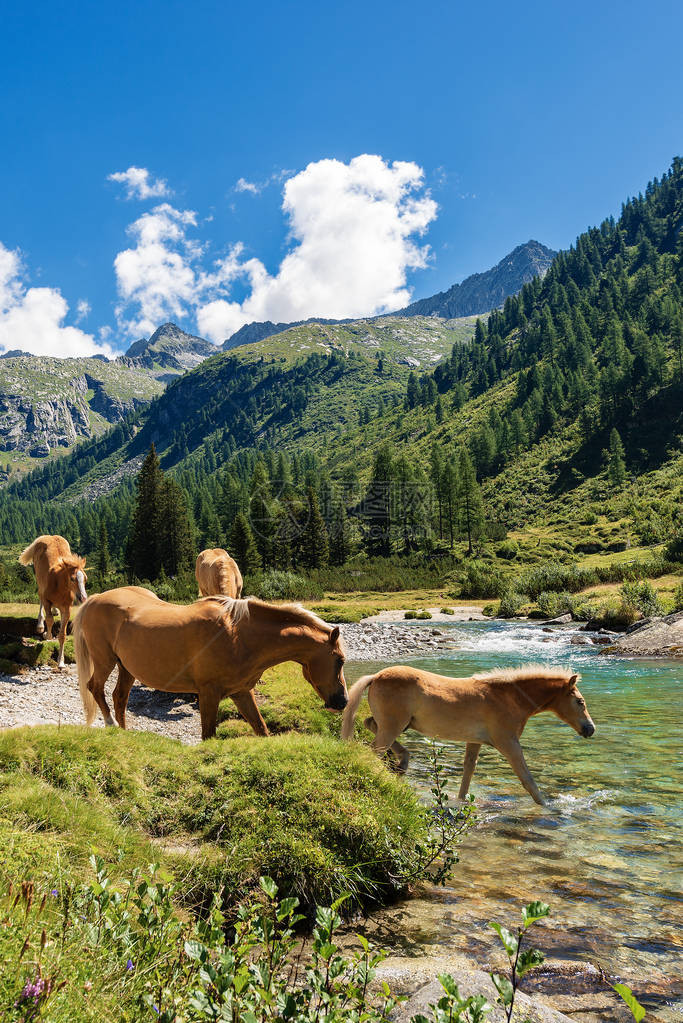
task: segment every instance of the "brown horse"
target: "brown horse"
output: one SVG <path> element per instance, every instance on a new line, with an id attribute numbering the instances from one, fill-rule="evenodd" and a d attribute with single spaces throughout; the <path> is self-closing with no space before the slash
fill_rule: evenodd
<path id="1" fill-rule="evenodd" d="M 216 595 L 223 595 L 235 598 L 240 598 L 242 593 L 243 581 L 238 565 L 224 549 L 216 548 L 202 551 L 198 556 L 196 562 L 195 574 L 198 584 L 201 597 Z"/>
<path id="2" fill-rule="evenodd" d="M 394 666 L 358 680 L 351 688 L 342 726 L 342 738 L 349 739 L 352 735 L 358 707 L 366 689 L 372 716 L 365 720 L 365 726 L 376 733 L 372 746 L 379 752 L 393 751 L 398 758 L 398 771 L 404 773 L 408 765 L 409 753 L 396 739 L 408 727 L 425 735 L 447 740 L 463 741 L 467 744 L 459 798 L 466 797 L 482 743 L 493 746 L 507 759 L 525 788 L 536 802 L 543 805 L 544 801 L 526 764 L 520 743 L 520 738 L 529 717 L 550 710 L 584 737 L 593 736 L 595 727 L 577 686 L 580 676 L 571 672 L 531 666 L 520 669 L 500 670 L 465 678 L 450 678 L 412 667 Z"/>
<path id="3" fill-rule="evenodd" d="M 330 710 L 343 710 L 348 700 L 343 672 L 344 656 L 338 630 L 298 605 L 272 605 L 253 598 L 238 600 L 222 597 L 205 597 L 188 606 L 170 605 L 140 587 L 124 587 L 92 596 L 75 618 L 74 639 L 80 690 L 87 724 L 92 723 L 98 705 L 107 725 L 114 725 L 103 687 L 114 666 L 118 664 L 118 681 L 112 696 L 117 723 L 125 729 L 125 710 L 134 679 L 151 688 L 169 692 L 198 693 L 203 739 L 212 737 L 216 732 L 218 704 L 229 695 L 241 714 L 259 736 L 269 734 L 252 693 L 264 670 L 286 660 L 300 663 L 305 677 Z"/>
<path id="4" fill-rule="evenodd" d="M 87 579 L 85 572 L 86 559 L 72 553 L 68 541 L 59 535 L 42 535 L 23 551 L 18 560 L 23 565 L 33 564 L 39 593 L 40 607 L 36 631 L 51 639 L 54 619 L 52 607 L 58 607 L 60 614 L 59 649 L 58 668 L 64 668 L 64 656 L 63 652 L 68 622 L 74 600 L 85 603 L 87 597 L 85 586 Z"/>

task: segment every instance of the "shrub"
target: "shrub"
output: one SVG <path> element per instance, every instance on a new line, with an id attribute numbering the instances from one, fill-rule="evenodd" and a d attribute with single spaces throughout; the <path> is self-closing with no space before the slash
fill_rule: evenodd
<path id="1" fill-rule="evenodd" d="M 537 602 L 539 608 L 546 617 L 551 618 L 568 612 L 573 614 L 573 608 L 574 602 L 571 595 L 566 592 L 558 593 L 545 591 L 538 595 Z"/>
<path id="2" fill-rule="evenodd" d="M 404 620 L 413 620 L 417 618 L 417 612 L 413 610 L 409 610 L 404 613 Z"/>
<path id="3" fill-rule="evenodd" d="M 460 596 L 478 599 L 482 599 L 500 597 L 506 587 L 504 577 L 500 570 L 477 561 L 472 561 L 466 565 L 460 578 Z"/>
<path id="4" fill-rule="evenodd" d="M 683 563 L 683 532 L 679 532 L 668 542 L 664 550 L 665 557 L 673 562 Z"/>
<path id="5" fill-rule="evenodd" d="M 440 613 L 448 615 L 453 615 L 455 614 L 455 610 L 453 608 L 449 607 L 443 607 L 440 609 Z"/>
<path id="6" fill-rule="evenodd" d="M 513 540 L 506 540 L 498 545 L 496 549 L 496 553 L 502 560 L 512 560 L 517 557 L 519 550 L 518 544 Z"/>
<path id="7" fill-rule="evenodd" d="M 674 593 L 673 598 L 673 610 L 676 611 L 683 610 L 683 580 L 678 585 Z"/>
<path id="8" fill-rule="evenodd" d="M 287 570 L 269 569 L 263 572 L 248 577 L 244 589 L 244 593 L 250 593 L 266 601 L 319 599 L 324 595 L 320 585 L 306 577 Z"/>
<path id="9" fill-rule="evenodd" d="M 633 609 L 648 617 L 661 613 L 661 603 L 656 591 L 650 582 L 646 580 L 641 582 L 625 582 L 620 589 L 622 604 L 629 610 Z"/>
<path id="10" fill-rule="evenodd" d="M 519 615 L 523 606 L 527 600 L 526 596 L 511 590 L 507 590 L 501 597 L 498 613 L 501 618 L 511 618 Z"/>
<path id="11" fill-rule="evenodd" d="M 427 610 L 419 611 L 416 616 L 418 620 L 427 620 L 432 618 L 432 614 Z"/>

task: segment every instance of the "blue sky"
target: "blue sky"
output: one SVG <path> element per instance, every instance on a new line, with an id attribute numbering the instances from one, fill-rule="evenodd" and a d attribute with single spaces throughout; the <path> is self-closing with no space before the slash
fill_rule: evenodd
<path id="1" fill-rule="evenodd" d="M 403 297 L 428 295 L 491 265 L 517 244 L 533 237 L 558 249 L 610 213 L 683 152 L 682 4 L 664 1 L 655 7 L 626 2 L 490 4 L 371 2 L 228 4 L 124 1 L 117 4 L 5 4 L 0 52 L 2 158 L 0 172 L 0 347 L 71 354 L 104 345 L 118 350 L 166 316 L 219 340 L 249 318 L 372 313 Z M 110 179 L 132 167 L 149 170 L 148 178 Z M 133 179 L 140 197 L 124 198 Z M 240 179 L 258 189 L 235 188 Z"/>

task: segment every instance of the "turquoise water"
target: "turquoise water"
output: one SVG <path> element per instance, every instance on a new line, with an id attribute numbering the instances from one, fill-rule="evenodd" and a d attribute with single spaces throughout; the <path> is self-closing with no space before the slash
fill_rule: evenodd
<path id="1" fill-rule="evenodd" d="M 549 713 L 530 719 L 522 739 L 527 762 L 549 805 L 536 807 L 497 751 L 483 748 L 471 787 L 480 811 L 480 824 L 463 842 L 460 861 L 450 886 L 403 904 L 400 940 L 433 951 L 471 952 L 484 959 L 496 942 L 485 926 L 489 919 L 515 923 L 521 903 L 540 898 L 552 905 L 552 917 L 539 944 L 559 958 L 587 959 L 634 984 L 661 1020 L 681 1020 L 682 1005 L 675 1006 L 683 947 L 681 927 L 683 781 L 680 720 L 683 703 L 683 663 L 602 657 L 595 648 L 570 645 L 574 630 L 555 629 L 551 634 L 532 624 L 479 622 L 444 626 L 458 648 L 410 662 L 443 674 L 461 677 L 478 671 L 533 662 L 572 667 L 583 675 L 580 687 L 597 728 L 594 738 L 586 741 Z M 429 784 L 426 741 L 409 731 L 401 741 L 412 751 L 408 779 L 427 796 Z M 448 764 L 453 766 L 452 797 L 457 795 L 464 745 L 443 743 Z M 349 664 L 348 680 L 385 665 Z"/>

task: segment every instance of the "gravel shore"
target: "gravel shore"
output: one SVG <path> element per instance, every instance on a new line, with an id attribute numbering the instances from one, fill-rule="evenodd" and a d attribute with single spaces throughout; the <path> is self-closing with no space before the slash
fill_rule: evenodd
<path id="1" fill-rule="evenodd" d="M 84 720 L 75 667 L 69 666 L 62 670 L 49 666 L 24 669 L 19 675 L 0 674 L 0 729 L 43 724 L 82 724 Z M 387 660 L 401 661 L 424 653 L 453 648 L 455 641 L 447 632 L 431 625 L 383 624 L 373 621 L 340 626 L 348 660 L 375 662 Z M 127 715 L 129 728 L 156 732 L 189 744 L 200 742 L 200 721 L 196 697 L 190 694 L 184 695 L 162 693 L 136 684 L 131 691 Z M 111 706 L 111 694 L 117 678 L 114 671 L 106 687 L 107 698 Z M 104 727 L 98 711 L 94 726 Z M 447 621 L 459 620 L 444 616 Z"/>

